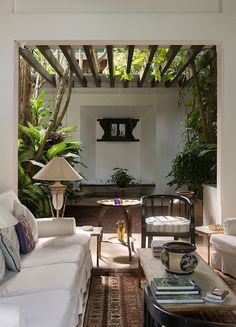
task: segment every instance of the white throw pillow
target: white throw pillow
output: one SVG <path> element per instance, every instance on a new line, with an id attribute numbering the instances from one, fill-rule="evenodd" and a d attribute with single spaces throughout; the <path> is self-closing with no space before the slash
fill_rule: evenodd
<path id="1" fill-rule="evenodd" d="M 5 263 L 5 259 L 3 255 L 1 248 L 0 250 L 0 281 L 4 278 L 5 274 L 5 268 L 6 270 Z"/>
<path id="2" fill-rule="evenodd" d="M 30 225 L 32 232 L 34 241 L 36 242 L 38 239 L 38 229 L 37 222 L 34 216 L 29 209 L 18 201 L 15 200 L 13 206 L 14 211 L 14 216 L 18 219 L 19 216 L 25 216 Z"/>

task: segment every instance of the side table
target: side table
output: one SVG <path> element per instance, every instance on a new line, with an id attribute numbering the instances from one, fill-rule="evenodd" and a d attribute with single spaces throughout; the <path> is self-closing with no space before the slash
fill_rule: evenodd
<path id="1" fill-rule="evenodd" d="M 203 226 L 196 226 L 195 229 L 195 233 L 201 236 L 206 237 L 207 237 L 208 254 L 208 258 L 207 263 L 210 264 L 210 238 L 212 234 L 222 234 L 225 232 L 222 230 L 213 230 L 209 229 L 207 225 Z"/>
<path id="2" fill-rule="evenodd" d="M 89 234 L 92 238 L 94 235 L 97 239 L 96 254 L 96 263 L 98 268 L 99 266 L 99 260 L 101 257 L 101 243 L 102 241 L 103 231 L 102 227 L 93 227 L 93 230 L 89 231 L 84 231 L 83 228 L 81 227 L 76 227 L 79 231 L 83 231 L 83 232 Z"/>
<path id="3" fill-rule="evenodd" d="M 130 208 L 136 206 L 140 206 L 141 202 L 139 200 L 127 199 L 123 200 L 122 203 L 118 204 L 118 205 L 114 203 L 114 199 L 103 199 L 105 200 L 100 200 L 96 202 L 102 207 L 102 208 L 99 215 L 98 221 L 98 225 L 102 227 L 102 222 L 107 210 L 115 208 L 119 208 L 122 210 L 126 225 L 126 228 L 127 240 L 126 244 L 128 248 L 129 256 L 129 260 L 132 261 L 132 258 L 131 247 L 132 245 L 132 250 L 134 250 L 133 246 L 132 231 L 131 232 L 132 226 L 132 218 L 130 212 Z"/>

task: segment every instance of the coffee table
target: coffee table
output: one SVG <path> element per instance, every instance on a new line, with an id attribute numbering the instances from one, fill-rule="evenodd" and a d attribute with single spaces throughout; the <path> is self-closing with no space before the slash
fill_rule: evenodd
<path id="1" fill-rule="evenodd" d="M 195 229 L 195 233 L 202 236 L 207 237 L 208 247 L 208 264 L 210 264 L 210 238 L 212 234 L 222 234 L 225 232 L 222 230 L 212 230 L 208 228 L 210 227 L 202 225 L 204 226 L 196 226 Z"/>
<path id="2" fill-rule="evenodd" d="M 199 311 L 232 310 L 236 310 L 236 295 L 228 286 L 215 272 L 198 254 L 194 254 L 198 257 L 198 265 L 193 273 L 190 275 L 183 276 L 183 278 L 190 278 L 197 282 L 197 284 L 201 287 L 203 296 L 210 290 L 216 287 L 225 289 L 230 292 L 222 303 L 209 303 L 209 302 L 194 304 L 163 304 L 162 306 L 169 311 L 176 312 L 188 312 Z M 137 250 L 139 258 L 139 263 L 142 267 L 146 278 L 150 286 L 150 284 L 152 279 L 156 277 L 168 277 L 169 273 L 167 273 L 159 258 L 153 256 L 151 248 L 142 248 Z"/>
<path id="3" fill-rule="evenodd" d="M 127 245 L 129 254 L 129 260 L 132 261 L 131 243 L 132 245 L 132 250 L 134 251 L 133 241 L 131 227 L 132 229 L 132 218 L 130 212 L 130 208 L 136 206 L 138 206 L 142 203 L 138 200 L 131 199 L 127 199 L 123 200 L 121 204 L 115 204 L 114 199 L 103 199 L 105 200 L 100 200 L 96 202 L 102 207 L 102 209 L 99 215 L 99 217 L 98 224 L 101 228 L 103 219 L 108 209 L 120 208 L 122 210 L 126 225 L 127 242 L 125 243 L 121 243 Z"/>

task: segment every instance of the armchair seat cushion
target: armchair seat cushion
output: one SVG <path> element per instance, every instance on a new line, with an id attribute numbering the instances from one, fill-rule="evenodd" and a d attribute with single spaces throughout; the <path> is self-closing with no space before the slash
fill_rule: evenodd
<path id="1" fill-rule="evenodd" d="M 151 232 L 170 233 L 184 233 L 189 232 L 190 226 L 190 221 L 187 219 L 182 217 L 174 216 L 150 216 L 152 217 L 147 217 L 145 220 L 146 224 L 146 228 L 147 232 Z"/>

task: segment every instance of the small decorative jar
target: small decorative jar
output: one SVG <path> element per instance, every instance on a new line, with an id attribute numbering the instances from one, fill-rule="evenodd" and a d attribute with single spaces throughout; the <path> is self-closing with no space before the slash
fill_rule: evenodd
<path id="1" fill-rule="evenodd" d="M 168 242 L 163 245 L 163 251 L 162 249 L 160 258 L 162 263 L 165 267 L 168 272 L 176 274 L 185 275 L 190 274 L 193 272 L 197 265 L 198 261 L 197 257 L 192 253 L 196 250 L 196 246 L 193 244 L 185 242 Z"/>

